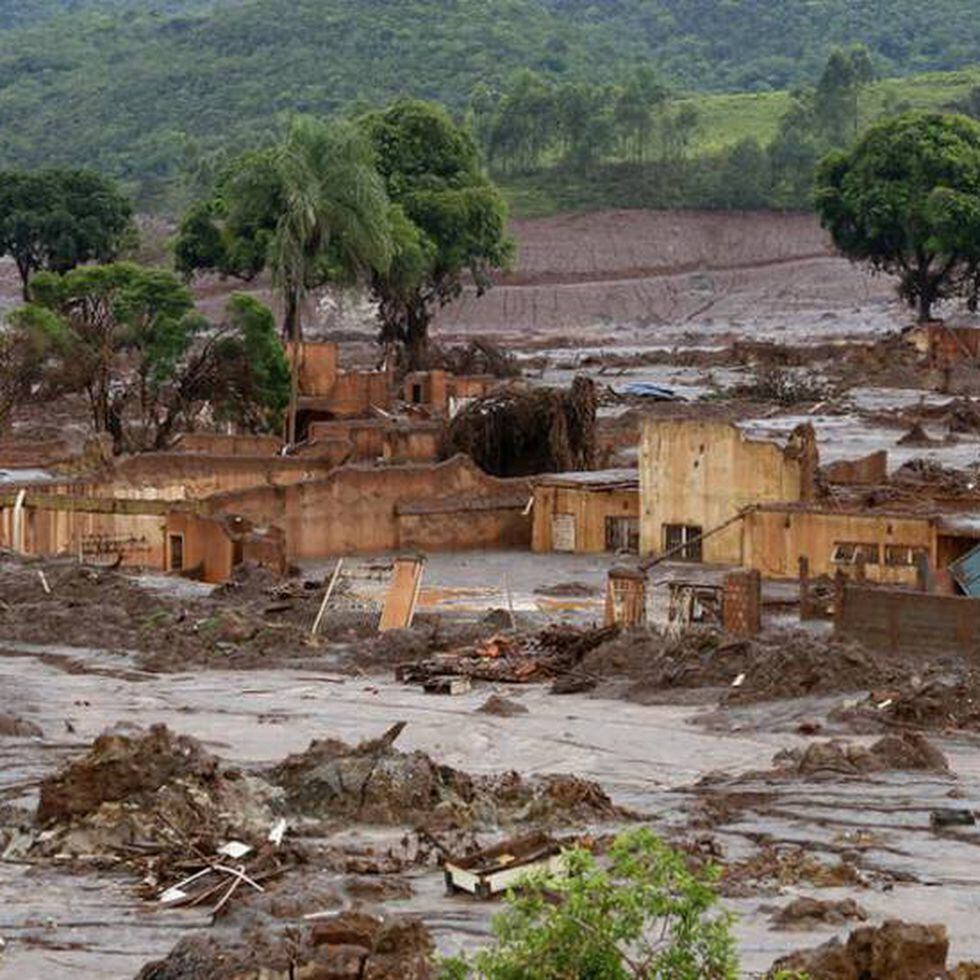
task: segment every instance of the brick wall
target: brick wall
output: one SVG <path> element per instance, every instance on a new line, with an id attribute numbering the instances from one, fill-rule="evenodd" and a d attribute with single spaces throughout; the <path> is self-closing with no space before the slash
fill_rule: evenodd
<path id="1" fill-rule="evenodd" d="M 756 635 L 761 630 L 761 578 L 758 571 L 732 572 L 726 576 L 724 583 L 722 607 L 723 625 L 726 631 L 739 635 L 748 636 Z"/>
<path id="2" fill-rule="evenodd" d="M 838 604 L 835 629 L 838 636 L 856 639 L 870 649 L 888 652 L 933 655 L 955 652 L 980 653 L 980 600 L 960 596 L 938 595 L 847 584 Z"/>

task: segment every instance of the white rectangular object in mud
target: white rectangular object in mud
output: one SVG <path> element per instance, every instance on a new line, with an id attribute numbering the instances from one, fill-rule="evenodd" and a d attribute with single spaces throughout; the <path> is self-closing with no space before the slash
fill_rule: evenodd
<path id="1" fill-rule="evenodd" d="M 537 834 L 505 842 L 494 847 L 460 859 L 447 859 L 443 865 L 447 890 L 451 893 L 462 891 L 487 899 L 513 888 L 529 873 L 543 871 L 553 875 L 564 874 L 564 863 L 561 856 L 561 845 L 546 834 Z"/>

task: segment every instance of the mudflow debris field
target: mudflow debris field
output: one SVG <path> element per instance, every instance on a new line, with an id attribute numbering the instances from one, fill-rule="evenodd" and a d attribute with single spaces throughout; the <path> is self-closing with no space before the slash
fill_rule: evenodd
<path id="1" fill-rule="evenodd" d="M 21 621 L 24 638 L 5 641 L 0 660 L 0 813 L 2 977 L 237 977 L 257 962 L 271 970 L 326 962 L 341 935 L 360 947 L 376 976 L 428 976 L 430 952 L 473 948 L 486 940 L 496 903 L 446 893 L 439 862 L 510 837 L 540 833 L 600 849 L 616 830 L 646 822 L 698 862 L 718 863 L 724 904 L 736 913 L 743 969 L 763 973 L 776 958 L 887 919 L 943 922 L 950 932 L 949 962 L 980 957 L 980 836 L 952 818 L 980 807 L 979 719 L 967 706 L 980 696 L 980 679 L 966 665 L 884 659 L 809 631 L 771 629 L 755 640 L 737 640 L 704 628 L 671 641 L 649 630 L 627 635 L 587 626 L 503 625 L 499 614 L 459 614 L 379 638 L 360 621 L 328 623 L 324 639 L 302 641 L 300 623 L 317 609 L 314 588 L 252 572 L 227 588 L 168 591 L 104 570 L 8 560 L 2 567 L 7 621 Z M 472 688 L 457 695 L 425 694 L 419 684 L 395 681 L 395 669 L 424 672 L 435 657 L 472 676 Z M 137 628 L 107 632 L 105 645 L 85 631 L 95 608 L 127 607 L 133 620 L 141 598 L 145 618 Z M 251 648 L 264 629 L 289 637 Z M 161 654 L 167 643 L 181 643 L 185 659 Z M 37 582 L 44 569 L 51 593 Z"/>
<path id="2" fill-rule="evenodd" d="M 709 574 L 690 565 L 661 565 L 649 602 L 655 625 L 628 633 L 601 626 L 606 574 L 621 556 L 483 552 L 429 554 L 412 628 L 378 632 L 378 608 L 392 556 L 363 556 L 364 580 L 341 586 L 315 637 L 310 633 L 333 562 L 309 563 L 283 579 L 248 565 L 218 587 L 59 560 L 0 559 L 0 978 L 71 977 L 214 980 L 311 976 L 433 977 L 432 956 L 485 945 L 500 901 L 447 892 L 443 866 L 518 840 L 540 852 L 575 841 L 602 856 L 617 831 L 645 824 L 681 850 L 692 866 L 717 865 L 723 906 L 733 913 L 744 975 L 764 976 L 777 960 L 818 980 L 967 980 L 980 968 L 951 965 L 980 959 L 980 669 L 964 655 L 883 655 L 833 637 L 829 623 L 799 625 L 796 583 L 765 583 L 763 633 L 748 640 L 704 626 L 666 635 L 666 584 Z M 625 212 L 518 222 L 519 263 L 482 299 L 467 294 L 438 318 L 440 343 L 486 335 L 513 352 L 530 383 L 568 386 L 580 374 L 595 381 L 596 438 L 587 458 L 602 468 L 632 466 L 644 415 L 729 420 L 758 437 L 784 436 L 811 422 L 824 464 L 888 449 L 888 486 L 859 487 L 862 507 L 917 505 L 939 494 L 975 510 L 980 437 L 980 368 L 972 362 L 937 370 L 900 332 L 909 323 L 889 284 L 835 258 L 812 216 Z M 34 406 L 15 417 L 15 433 L 56 441 L 51 413 Z M 357 322 L 351 357 L 376 355 L 369 311 Z M 231 286 L 208 283 L 208 301 L 216 306 Z"/>

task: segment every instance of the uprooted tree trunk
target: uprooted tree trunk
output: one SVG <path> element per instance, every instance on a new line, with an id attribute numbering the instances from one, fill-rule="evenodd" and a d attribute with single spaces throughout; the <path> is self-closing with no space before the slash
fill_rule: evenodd
<path id="1" fill-rule="evenodd" d="M 547 388 L 525 389 L 513 388 L 478 399 L 468 405 L 451 422 L 444 439 L 443 456 L 466 452 L 485 472 L 504 477 L 529 475 L 539 473 L 594 469 L 596 462 L 596 395 L 594 383 L 589 378 L 577 377 L 569 390 Z"/>

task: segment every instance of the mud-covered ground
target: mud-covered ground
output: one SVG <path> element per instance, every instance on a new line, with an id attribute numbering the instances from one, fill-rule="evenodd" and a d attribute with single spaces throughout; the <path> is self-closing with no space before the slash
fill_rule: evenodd
<path id="1" fill-rule="evenodd" d="M 777 957 L 888 918 L 946 923 L 952 940 L 950 962 L 980 957 L 978 833 L 973 826 L 947 825 L 945 815 L 979 809 L 980 678 L 965 663 L 884 659 L 831 639 L 824 629 L 801 631 L 770 610 L 764 635 L 749 642 L 700 629 L 673 641 L 653 631 L 607 638 L 560 668 L 591 681 L 575 694 L 556 694 L 553 679 L 527 684 L 475 682 L 469 693 L 439 696 L 393 680 L 393 663 L 471 652 L 510 638 L 534 657 L 543 621 L 563 619 L 562 611 L 525 610 L 515 631 L 476 594 L 398 637 L 377 638 L 367 591 L 346 597 L 357 624 L 310 643 L 303 636 L 319 590 L 250 573 L 232 587 L 210 591 L 65 564 L 7 561 L 0 570 L 6 631 L 17 623 L 21 638 L 0 643 L 0 931 L 5 941 L 0 976 L 132 977 L 186 939 L 179 952 L 143 977 L 211 977 L 214 955 L 275 956 L 283 928 L 304 935 L 341 912 L 339 929 L 367 928 L 355 915 L 384 915 L 384 938 L 362 938 L 394 973 L 407 971 L 429 939 L 444 953 L 485 943 L 495 904 L 444 894 L 439 847 L 458 853 L 535 829 L 601 843 L 619 828 L 647 822 L 698 862 L 719 863 L 724 904 L 738 915 L 737 931 L 745 974 L 764 972 Z M 228 838 L 251 843 L 256 853 L 242 862 L 266 891 L 236 896 L 212 923 L 209 911 L 221 892 L 196 907 L 169 908 L 158 897 Z M 545 590 L 587 603 L 591 566 L 570 562 Z M 233 616 L 238 638 L 201 637 L 200 621 Z M 273 646 L 245 634 L 271 615 L 283 618 Z M 281 848 L 263 841 L 280 816 L 288 822 Z M 144 618 L 169 616 L 164 640 L 147 631 Z M 312 931 L 297 956 L 317 957 L 325 950 Z M 91 620 L 102 607 L 110 611 L 101 642 Z M 568 631 L 592 637 L 592 627 L 582 619 Z M 418 917 L 427 933 L 402 925 Z"/>

